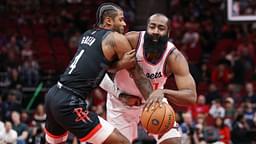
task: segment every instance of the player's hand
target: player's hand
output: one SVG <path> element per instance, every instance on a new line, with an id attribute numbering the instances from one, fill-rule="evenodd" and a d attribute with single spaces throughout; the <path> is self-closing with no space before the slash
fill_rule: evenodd
<path id="1" fill-rule="evenodd" d="M 120 70 L 125 68 L 126 69 L 130 69 L 134 67 L 136 62 L 136 58 L 135 56 L 136 52 L 134 48 L 133 50 L 131 50 L 125 53 L 122 58 L 115 63 L 113 67 L 112 65 L 112 67 L 108 69 L 108 72 L 115 73 Z"/>
<path id="2" fill-rule="evenodd" d="M 123 103 L 129 106 L 138 106 L 142 105 L 142 101 L 141 98 L 140 98 L 136 96 L 126 94 L 122 93 L 119 95 L 119 100 Z"/>
<path id="3" fill-rule="evenodd" d="M 158 90 L 154 90 L 150 95 L 146 101 L 145 104 L 144 110 L 148 111 L 150 108 L 153 109 L 159 104 L 160 104 L 160 108 L 162 106 L 163 102 L 164 94 L 162 89 L 156 89 Z"/>
<path id="4" fill-rule="evenodd" d="M 122 66 L 128 69 L 134 67 L 134 66 L 136 62 L 136 56 L 135 58 L 136 51 L 137 50 L 133 49 L 127 52 L 123 55 L 122 59 L 120 59 L 120 64 L 121 62 Z"/>

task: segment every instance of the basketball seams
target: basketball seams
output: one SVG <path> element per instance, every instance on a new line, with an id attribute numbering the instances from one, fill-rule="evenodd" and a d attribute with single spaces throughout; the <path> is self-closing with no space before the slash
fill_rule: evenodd
<path id="1" fill-rule="evenodd" d="M 158 106 L 151 110 L 151 109 L 148 111 L 143 111 L 140 118 L 141 123 L 143 127 L 148 133 L 157 134 L 162 134 L 170 130 L 174 126 L 175 122 L 175 112 L 172 107 L 168 103 L 164 103 L 162 108 L 161 106 L 161 108 Z M 166 108 L 163 108 L 164 107 Z"/>
<path id="2" fill-rule="evenodd" d="M 164 112 L 165 112 L 162 118 L 162 120 L 159 128 L 158 129 L 158 134 L 160 129 L 161 131 L 161 128 L 164 122 L 165 116 L 167 112 L 165 111 L 167 111 L 165 103 L 162 108 L 164 107 L 165 108 Z"/>
<path id="3" fill-rule="evenodd" d="M 157 109 L 156 107 L 154 110 L 154 111 L 151 112 L 150 117 L 149 117 L 147 122 L 146 129 L 148 129 L 148 126 L 151 120 L 152 116 Z"/>

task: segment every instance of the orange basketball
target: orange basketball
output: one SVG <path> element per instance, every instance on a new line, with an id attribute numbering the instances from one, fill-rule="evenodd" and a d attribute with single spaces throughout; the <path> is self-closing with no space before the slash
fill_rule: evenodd
<path id="1" fill-rule="evenodd" d="M 161 106 L 163 107 L 158 106 L 152 110 L 153 109 L 150 109 L 147 111 L 144 110 L 141 115 L 140 120 L 142 125 L 146 130 L 148 133 L 157 134 L 163 134 L 169 130 L 174 126 L 175 118 L 175 113 L 173 109 L 169 104 L 165 103 Z"/>

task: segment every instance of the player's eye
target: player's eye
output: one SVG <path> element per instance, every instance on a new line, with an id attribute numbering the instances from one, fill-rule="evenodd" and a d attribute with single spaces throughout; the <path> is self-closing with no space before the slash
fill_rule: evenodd
<path id="1" fill-rule="evenodd" d="M 149 25 L 149 28 L 154 29 L 155 27 L 155 25 Z"/>
<path id="2" fill-rule="evenodd" d="M 160 31 L 164 31 L 166 28 L 164 26 L 160 26 L 159 29 Z"/>

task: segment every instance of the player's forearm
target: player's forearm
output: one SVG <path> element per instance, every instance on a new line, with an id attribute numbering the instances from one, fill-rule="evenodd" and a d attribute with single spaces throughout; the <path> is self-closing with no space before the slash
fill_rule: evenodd
<path id="1" fill-rule="evenodd" d="M 191 89 L 174 90 L 164 89 L 162 90 L 165 95 L 165 96 L 168 100 L 169 101 L 174 103 L 178 105 L 185 106 L 192 105 L 190 104 L 195 104 L 196 102 L 196 92 Z"/>
<path id="2" fill-rule="evenodd" d="M 109 68 L 108 72 L 115 73 L 120 70 L 124 68 L 123 62 L 122 61 L 118 61 L 114 63 L 113 63 L 111 67 Z"/>
<path id="3" fill-rule="evenodd" d="M 145 100 L 147 100 L 150 94 L 153 90 L 151 83 L 147 78 L 141 68 L 137 65 L 131 70 L 129 70 L 129 72 L 132 76 L 137 87 L 140 91 Z"/>

